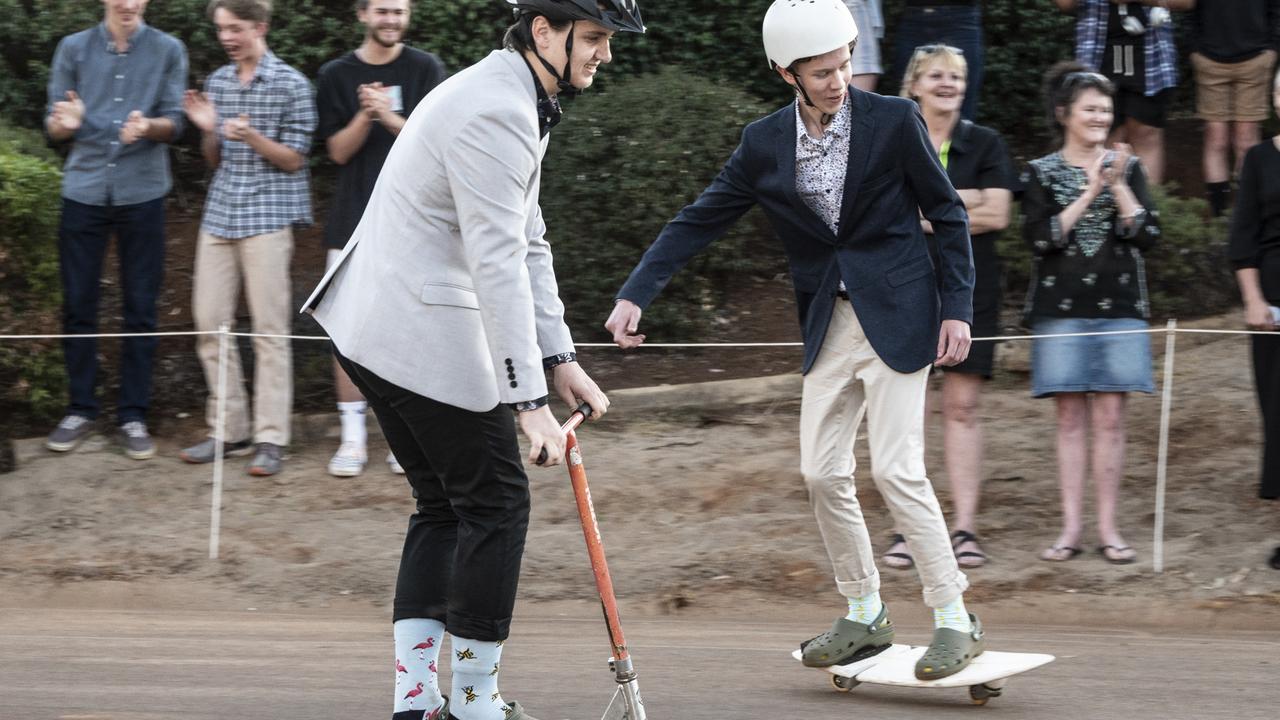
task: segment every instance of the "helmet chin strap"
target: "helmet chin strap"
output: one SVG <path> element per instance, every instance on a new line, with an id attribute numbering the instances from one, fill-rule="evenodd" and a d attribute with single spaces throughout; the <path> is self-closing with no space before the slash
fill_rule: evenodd
<path id="1" fill-rule="evenodd" d="M 794 86 L 803 99 L 805 104 L 816 109 L 818 108 L 812 101 L 804 87 L 798 75 L 793 71 L 789 69 L 787 71 L 794 78 L 796 82 Z M 820 123 L 824 128 L 834 120 L 834 114 L 821 113 L 820 118 Z"/>
<path id="2" fill-rule="evenodd" d="M 534 54 L 546 70 L 556 79 L 558 94 L 568 96 L 576 96 L 580 91 L 571 84 L 571 67 L 574 30 L 577 21 L 571 21 L 569 33 L 565 44 L 566 62 L 562 72 L 557 71 L 552 64 L 540 55 L 535 47 Z"/>

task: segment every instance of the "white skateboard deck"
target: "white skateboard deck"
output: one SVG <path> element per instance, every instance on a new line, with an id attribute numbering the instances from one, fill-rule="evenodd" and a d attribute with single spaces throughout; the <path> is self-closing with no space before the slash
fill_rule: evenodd
<path id="1" fill-rule="evenodd" d="M 1044 665 L 1054 660 L 1055 656 L 1046 654 L 985 651 L 971 662 L 965 669 L 954 675 L 936 680 L 921 681 L 914 676 L 915 663 L 926 651 L 927 647 L 895 644 L 888 649 L 874 656 L 853 663 L 816 669 L 825 670 L 833 676 L 832 683 L 839 690 L 846 691 L 860 683 L 882 684 L 895 686 L 936 688 L 951 687 L 969 687 L 973 689 L 985 685 L 988 692 L 978 691 L 983 698 L 997 695 L 1006 678 Z M 798 662 L 801 658 L 801 651 L 797 649 L 791 654 Z M 977 703 L 979 698 L 971 692 L 971 696 Z"/>

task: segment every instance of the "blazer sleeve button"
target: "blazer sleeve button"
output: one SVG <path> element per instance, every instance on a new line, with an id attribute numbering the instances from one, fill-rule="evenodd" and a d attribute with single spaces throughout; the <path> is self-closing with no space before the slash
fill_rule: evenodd
<path id="1" fill-rule="evenodd" d="M 518 387 L 518 382 L 513 380 L 510 383 L 510 388 L 514 388 Z"/>

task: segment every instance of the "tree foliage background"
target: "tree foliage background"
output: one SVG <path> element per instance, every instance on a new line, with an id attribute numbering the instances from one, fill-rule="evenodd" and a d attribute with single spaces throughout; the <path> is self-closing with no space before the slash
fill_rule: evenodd
<path id="1" fill-rule="evenodd" d="M 758 29 L 771 0 L 641 0 L 649 32 L 643 35 L 622 34 L 613 41 L 614 59 L 589 93 L 567 103 L 566 119 L 557 129 L 547 159 L 542 198 L 571 323 L 581 340 L 599 339 L 599 311 L 665 222 L 717 172 L 747 122 L 791 100 L 789 89 L 767 66 Z M 0 316 L 1 331 L 13 331 L 26 320 L 29 333 L 57 330 L 56 246 L 58 161 L 37 133 L 44 111 L 49 64 L 60 38 L 101 22 L 101 0 L 0 0 L 0 296 L 9 306 Z M 1048 0 L 985 0 L 986 70 L 978 120 L 1002 132 L 1017 156 L 1027 159 L 1045 153 L 1047 136 L 1039 86 L 1043 69 L 1072 55 L 1074 17 L 1057 12 Z M 646 319 L 646 329 L 665 339 L 702 333 L 737 276 L 785 271 L 768 229 L 758 217 L 748 219 L 681 274 Z M 1166 243 L 1151 264 L 1157 312 L 1214 313 L 1235 299 L 1222 259 L 1223 227 L 1203 220 L 1203 204 L 1174 197 L 1168 200 Z M 512 15 L 501 0 L 417 0 L 408 42 L 440 55 L 453 73 L 475 62 L 497 46 Z M 362 38 L 352 0 L 276 0 L 269 43 L 276 55 L 314 79 L 321 64 L 354 48 Z M 226 61 L 206 14 L 207 0 L 151 0 L 146 21 L 184 41 L 189 53 L 193 88 Z M 47 344 L 30 353 L 0 352 L 2 384 L 50 414 L 63 394 L 55 347 Z M 178 208 L 194 217 L 199 211 L 206 174 L 190 137 L 174 147 Z M 1007 298 L 1025 293 L 1026 273 L 1015 222 L 1001 243 L 1007 255 Z M 312 161 L 318 216 L 322 219 L 334 169 L 317 148 Z M 881 55 L 891 59 L 896 20 L 905 0 L 885 0 L 886 32 Z M 1186 115 L 1193 87 L 1184 63 L 1183 81 L 1171 112 Z M 888 66 L 879 92 L 896 94 L 900 80 Z M 1188 299 L 1184 287 L 1193 280 L 1212 286 Z M 1180 48 L 1187 48 L 1187 21 L 1178 17 Z M 325 363 L 315 363 L 322 383 Z"/>

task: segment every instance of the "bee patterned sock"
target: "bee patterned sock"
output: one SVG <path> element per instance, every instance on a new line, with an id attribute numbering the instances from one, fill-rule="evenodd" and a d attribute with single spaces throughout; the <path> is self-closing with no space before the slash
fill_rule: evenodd
<path id="1" fill-rule="evenodd" d="M 453 653 L 450 713 L 459 720 L 505 720 L 507 708 L 498 689 L 498 675 L 503 641 L 487 642 L 453 636 L 451 643 Z"/>
<path id="2" fill-rule="evenodd" d="M 393 720 L 448 720 L 440 714 L 444 703 L 438 684 L 437 664 L 445 630 L 444 624 L 436 620 L 421 618 L 411 618 L 397 621 L 392 625 L 395 648 L 395 697 Z"/>
<path id="3" fill-rule="evenodd" d="M 874 592 L 865 596 L 848 598 L 848 609 L 847 619 L 862 624 L 870 624 L 876 620 L 883 606 L 879 593 Z"/>
<path id="4" fill-rule="evenodd" d="M 951 602 L 941 607 L 934 609 L 935 628 L 947 627 L 966 633 L 972 631 L 972 625 L 969 618 L 969 614 L 965 606 L 962 595 L 959 595 Z"/>

